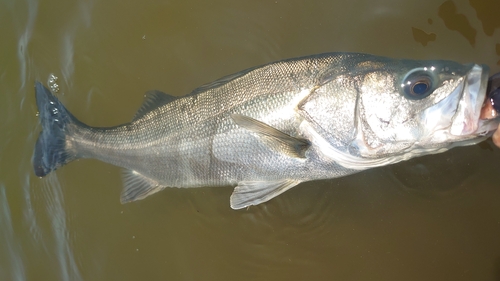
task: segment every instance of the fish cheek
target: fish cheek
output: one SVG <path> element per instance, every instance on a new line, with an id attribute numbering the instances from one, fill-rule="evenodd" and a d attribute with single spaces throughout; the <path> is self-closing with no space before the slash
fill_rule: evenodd
<path id="1" fill-rule="evenodd" d="M 392 108 L 384 108 L 383 111 L 392 111 L 392 115 L 386 120 L 386 115 L 380 115 L 378 111 L 371 110 L 361 111 L 359 122 L 359 130 L 355 144 L 361 156 L 368 158 L 377 158 L 390 156 L 395 154 L 399 154 L 404 150 L 406 150 L 412 146 L 418 138 L 419 132 L 419 128 L 415 126 L 416 121 L 403 112 L 395 110 L 395 108 L 405 108 L 402 105 L 395 103 L 392 105 L 399 105 Z"/>
<path id="2" fill-rule="evenodd" d="M 394 85 L 394 80 L 384 77 L 371 77 L 363 83 L 359 104 L 360 117 L 359 120 L 359 132 L 357 138 L 357 145 L 359 148 L 360 154 L 366 157 L 377 157 L 398 152 L 410 146 L 415 142 L 419 129 L 415 127 L 416 110 L 412 106 L 412 102 L 400 94 L 398 90 Z M 377 78 L 380 78 L 383 83 L 377 80 Z"/>
<path id="3" fill-rule="evenodd" d="M 388 73 L 372 73 L 365 76 L 361 85 L 361 93 L 359 103 L 360 118 L 367 128 L 372 133 L 365 132 L 373 137 L 376 136 L 380 141 L 387 142 L 394 138 L 394 134 L 393 129 L 398 121 L 402 118 L 405 113 L 404 105 L 404 99 L 393 85 L 395 84 L 393 76 Z"/>

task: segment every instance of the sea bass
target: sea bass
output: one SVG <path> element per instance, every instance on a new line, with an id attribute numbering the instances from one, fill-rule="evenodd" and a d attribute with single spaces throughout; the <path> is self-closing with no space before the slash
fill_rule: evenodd
<path id="1" fill-rule="evenodd" d="M 121 197 L 122 203 L 142 199 L 167 187 L 189 188 L 207 186 L 236 186 L 230 198 L 230 208 L 237 209 L 266 202 L 302 182 L 340 177 L 371 168 L 395 163 L 418 156 L 443 152 L 453 147 L 474 144 L 486 139 L 498 127 L 499 120 L 480 120 L 479 116 L 486 93 L 489 69 L 486 65 L 466 64 L 440 60 L 428 61 L 394 59 L 359 53 L 328 53 L 284 60 L 245 70 L 200 87 L 185 97 L 174 97 L 158 91 L 147 92 L 144 103 L 130 123 L 104 128 L 87 126 L 74 117 L 51 92 L 39 82 L 35 83 L 36 98 L 42 130 L 37 141 L 33 157 L 35 175 L 42 177 L 73 160 L 81 158 L 94 158 L 124 168 L 124 187 Z"/>

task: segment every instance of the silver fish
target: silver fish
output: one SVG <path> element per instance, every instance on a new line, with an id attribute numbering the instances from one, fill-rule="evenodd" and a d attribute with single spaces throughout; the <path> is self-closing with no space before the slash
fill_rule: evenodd
<path id="1" fill-rule="evenodd" d="M 177 98 L 158 91 L 147 92 L 144 103 L 130 123 L 108 128 L 90 127 L 77 120 L 48 89 L 38 82 L 35 86 L 37 103 L 42 130 L 36 144 L 33 160 L 35 174 L 41 177 L 71 161 L 80 158 L 93 158 L 125 168 L 121 202 L 127 202 L 142 199 L 167 187 L 236 186 L 230 198 L 231 208 L 238 209 L 265 202 L 302 182 L 340 177 L 371 168 L 395 163 L 418 156 L 443 152 L 453 147 L 474 144 L 486 139 L 498 125 L 498 120 L 478 120 L 486 92 L 488 73 L 488 66 L 473 64 L 464 65 L 450 61 L 432 61 L 402 60 L 357 53 L 329 53 L 285 60 L 245 70 L 200 87 L 187 96 Z"/>

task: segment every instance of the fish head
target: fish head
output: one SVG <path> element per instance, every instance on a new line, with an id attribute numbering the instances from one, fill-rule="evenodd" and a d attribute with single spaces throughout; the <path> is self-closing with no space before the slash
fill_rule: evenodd
<path id="1" fill-rule="evenodd" d="M 345 112 L 351 112 L 352 119 L 347 118 L 347 113 L 343 114 L 342 125 L 319 121 L 318 114 L 306 114 L 320 128 L 328 142 L 338 153 L 326 153 L 334 158 L 348 159 L 339 163 L 349 168 L 362 169 L 394 163 L 417 156 L 442 152 L 453 147 L 474 144 L 487 138 L 498 126 L 498 120 L 480 120 L 481 108 L 485 100 L 488 80 L 488 67 L 484 65 L 470 64 L 465 65 L 450 61 L 434 61 L 396 60 L 376 57 L 369 60 L 356 62 L 339 75 L 331 77 L 325 85 L 324 96 L 329 95 L 333 103 L 344 102 L 348 108 Z M 339 138 L 335 127 L 344 126 L 349 123 L 350 131 L 344 131 Z M 325 98 L 323 103 L 316 102 L 316 106 L 329 107 Z M 349 85 L 344 93 L 341 89 L 342 85 Z M 312 106 L 315 98 L 311 96 L 309 100 Z M 305 105 L 301 108 L 307 111 L 309 106 Z M 345 145 L 347 149 L 342 149 L 340 145 Z"/>

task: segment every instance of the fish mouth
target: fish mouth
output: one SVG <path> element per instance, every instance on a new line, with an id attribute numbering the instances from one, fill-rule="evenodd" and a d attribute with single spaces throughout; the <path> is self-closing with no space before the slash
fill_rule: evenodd
<path id="1" fill-rule="evenodd" d="M 487 97 L 484 103 L 482 108 L 480 117 L 482 120 L 493 119 L 499 116 L 500 110 L 500 72 L 499 72 L 489 78 L 488 83 L 487 93 Z"/>
<path id="2" fill-rule="evenodd" d="M 472 68 L 464 78 L 462 85 L 456 88 L 449 98 L 455 98 L 459 99 L 458 106 L 452 119 L 452 123 L 450 129 L 450 134 L 456 136 L 487 135 L 498 127 L 498 122 L 493 122 L 490 120 L 480 120 L 481 110 L 486 99 L 489 72 L 487 65 L 472 65 Z"/>

